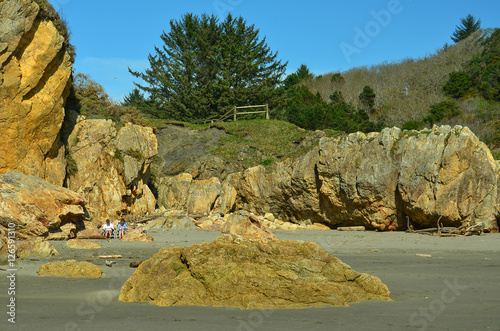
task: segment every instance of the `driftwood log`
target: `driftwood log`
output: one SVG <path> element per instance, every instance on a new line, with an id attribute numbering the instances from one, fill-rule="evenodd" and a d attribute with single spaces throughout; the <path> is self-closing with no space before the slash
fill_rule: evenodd
<path id="1" fill-rule="evenodd" d="M 440 221 L 441 217 L 438 220 L 435 228 L 417 229 L 416 231 L 407 216 L 407 232 L 412 233 L 444 237 L 459 237 L 475 235 L 482 235 L 484 232 L 484 224 L 471 224 L 471 222 L 467 222 L 457 228 L 455 227 L 444 227 Z"/>

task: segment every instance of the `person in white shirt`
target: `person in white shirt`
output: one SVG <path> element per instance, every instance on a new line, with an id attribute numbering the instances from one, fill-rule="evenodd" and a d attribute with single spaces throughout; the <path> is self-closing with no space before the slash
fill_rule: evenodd
<path id="1" fill-rule="evenodd" d="M 112 239 L 112 233 L 113 235 L 114 225 L 109 221 L 111 220 L 107 219 L 105 224 L 104 224 L 102 228 L 105 233 L 106 238 Z"/>

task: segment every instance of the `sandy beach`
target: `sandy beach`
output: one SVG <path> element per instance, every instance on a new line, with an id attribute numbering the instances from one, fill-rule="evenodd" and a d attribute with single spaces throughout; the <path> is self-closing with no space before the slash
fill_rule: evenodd
<path id="1" fill-rule="evenodd" d="M 93 240 L 102 245 L 101 249 L 81 250 L 65 247 L 65 241 L 51 241 L 60 254 L 51 260 L 33 257 L 18 261 L 15 283 L 16 324 L 8 323 L 9 283 L 7 266 L 0 266 L 0 300 L 2 307 L 0 330 L 258 330 L 500 330 L 500 289 L 498 285 L 500 270 L 500 234 L 452 238 L 443 238 L 396 232 L 286 231 L 275 231 L 280 239 L 315 241 L 324 249 L 348 264 L 355 270 L 379 277 L 390 289 L 392 302 L 366 301 L 346 307 L 330 307 L 293 310 L 271 310 L 265 311 L 204 307 L 159 307 L 146 303 L 124 303 L 116 301 L 121 287 L 135 269 L 129 267 L 130 262 L 147 259 L 163 246 L 185 246 L 215 239 L 220 233 L 214 230 L 160 230 L 149 233 L 155 238 L 154 242 L 123 242 L 119 240 Z M 72 279 L 36 276 L 39 266 L 49 261 L 69 259 L 92 262 L 102 267 L 106 277 L 99 279 Z M 122 254 L 111 268 L 98 255 Z"/>

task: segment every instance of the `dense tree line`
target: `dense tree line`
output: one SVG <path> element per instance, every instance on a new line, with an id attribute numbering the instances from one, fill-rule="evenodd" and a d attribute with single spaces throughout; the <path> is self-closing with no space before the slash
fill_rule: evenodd
<path id="1" fill-rule="evenodd" d="M 325 101 L 319 93 L 313 94 L 304 83 L 314 78 L 313 77 L 306 65 L 301 65 L 296 72 L 291 74 L 285 79 L 284 90 L 284 101 L 277 109 L 278 117 L 288 121 L 300 127 L 311 130 L 316 130 L 329 129 L 343 131 L 349 133 L 359 131 L 364 132 L 375 131 L 381 129 L 371 122 L 368 115 L 364 109 L 358 109 L 350 103 L 344 100 L 342 94 L 338 91 L 334 91 L 330 97 L 330 101 Z M 360 94 L 359 98 L 365 100 L 368 108 L 374 103 L 375 95 L 370 87 L 366 86 L 365 91 Z M 340 80 L 344 79 L 340 76 L 334 79 Z"/>

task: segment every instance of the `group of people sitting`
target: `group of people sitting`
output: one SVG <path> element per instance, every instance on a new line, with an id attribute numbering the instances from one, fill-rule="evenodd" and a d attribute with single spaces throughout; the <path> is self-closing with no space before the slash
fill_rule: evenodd
<path id="1" fill-rule="evenodd" d="M 102 227 L 102 229 L 106 238 L 111 239 L 113 235 L 114 230 L 114 226 L 113 223 L 111 223 L 110 219 L 107 219 L 105 224 Z M 118 238 L 121 240 L 128 230 L 128 227 L 124 220 L 122 220 L 118 223 L 116 231 L 118 232 Z"/>

